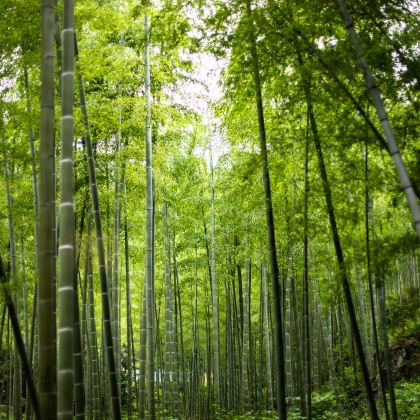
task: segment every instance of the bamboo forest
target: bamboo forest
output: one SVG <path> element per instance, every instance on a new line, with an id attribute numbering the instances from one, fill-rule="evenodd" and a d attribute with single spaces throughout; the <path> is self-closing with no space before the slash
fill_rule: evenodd
<path id="1" fill-rule="evenodd" d="M 0 0 L 0 419 L 30 420 L 109 419 L 386 419 L 420 419 L 420 124 L 420 2 L 411 0 Z"/>

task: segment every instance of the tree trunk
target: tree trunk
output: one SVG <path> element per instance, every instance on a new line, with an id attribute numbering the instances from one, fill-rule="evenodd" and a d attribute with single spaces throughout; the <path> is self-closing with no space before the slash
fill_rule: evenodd
<path id="1" fill-rule="evenodd" d="M 174 275 L 174 292 L 177 296 L 176 303 L 177 307 L 177 311 L 179 315 L 179 330 L 180 334 L 179 338 L 181 350 L 181 369 L 182 377 L 183 399 L 183 407 L 185 413 L 186 405 L 187 392 L 186 371 L 185 358 L 184 343 L 183 322 L 183 318 L 181 300 L 181 294 L 179 282 L 178 271 L 178 266 L 176 254 L 176 248 L 175 233 L 173 236 L 173 253 Z M 179 416 L 179 411 L 177 406 L 175 413 Z"/>
<path id="2" fill-rule="evenodd" d="M 275 234 L 270 182 L 267 153 L 265 123 L 264 119 L 261 86 L 257 48 L 255 34 L 252 28 L 249 35 L 250 38 L 252 63 L 256 102 L 259 130 L 260 150 L 260 154 L 263 176 L 263 181 L 265 197 L 267 235 L 268 250 L 270 266 L 270 271 L 272 291 L 272 302 L 274 310 L 275 336 L 274 346 L 276 359 L 277 405 L 279 415 L 281 420 L 286 420 L 287 416 L 285 388 L 285 376 L 284 353 L 281 296 L 279 284 L 279 274 L 276 250 Z M 248 1 L 247 6 L 248 17 L 252 20 L 250 4 Z"/>
<path id="3" fill-rule="evenodd" d="M 155 415 L 154 374 L 154 340 L 155 336 L 154 325 L 154 294 L 153 261 L 153 197 L 152 164 L 151 114 L 150 72 L 149 53 L 149 39 L 150 35 L 149 26 L 149 17 L 146 13 L 144 21 L 144 27 L 145 43 L 144 47 L 145 59 L 145 81 L 146 103 L 146 176 L 147 194 L 146 217 L 147 221 L 146 234 L 146 307 L 147 342 L 146 361 L 147 413 L 148 419 L 154 419 Z"/>
<path id="4" fill-rule="evenodd" d="M 120 358 L 120 334 L 119 287 L 119 248 L 120 226 L 121 211 L 120 206 L 120 175 L 119 160 L 118 156 L 120 148 L 120 134 L 120 127 L 116 137 L 116 145 L 115 154 L 116 154 L 114 170 L 114 232 L 112 275 L 111 319 L 115 358 L 116 360 L 116 364 L 117 386 L 121 395 L 121 386 L 120 367 L 121 363 Z"/>
<path id="5" fill-rule="evenodd" d="M 218 298 L 218 292 L 216 278 L 216 256 L 215 233 L 215 223 L 214 200 L 214 185 L 213 166 L 212 155 L 210 156 L 211 186 L 211 262 L 210 266 L 211 270 L 211 283 L 212 305 L 213 335 L 213 353 L 214 361 L 213 366 L 214 384 L 215 400 L 216 404 L 220 409 L 221 399 L 220 367 L 219 333 L 219 321 Z M 210 154 L 212 154 L 211 147 L 210 148 Z"/>
<path id="6" fill-rule="evenodd" d="M 13 200 L 11 191 L 9 167 L 4 131 L 4 127 L 2 127 L 2 145 L 4 149 L 3 155 L 4 157 L 4 176 L 6 185 L 7 205 L 9 236 L 9 241 L 11 272 L 11 280 L 16 289 L 16 290 L 13 294 L 13 301 L 18 321 L 20 325 L 20 311 L 19 294 L 17 291 L 18 280 L 17 273 L 17 257 L 16 242 L 13 213 Z M 19 420 L 22 418 L 21 397 L 21 392 L 22 386 L 21 379 L 22 375 L 17 344 L 16 342 L 13 357 L 13 412 L 15 420 Z"/>
<path id="7" fill-rule="evenodd" d="M 41 419 L 40 412 L 39 401 L 32 375 L 31 369 L 24 342 L 20 328 L 18 315 L 14 303 L 13 298 L 10 294 L 9 290 L 6 286 L 7 278 L 2 259 L 0 258 L 0 282 L 2 285 L 5 301 L 11 322 L 15 341 L 15 347 L 25 376 L 30 394 L 32 407 L 37 420 Z M 9 374 L 8 381 L 9 385 L 9 389 L 11 392 L 11 374 Z M 14 386 L 16 387 L 16 382 L 14 382 Z M 19 398 L 20 396 L 20 387 L 19 389 Z M 14 408 L 14 414 L 17 412 Z M 10 356 L 10 348 L 8 353 Z M 6 413 L 9 413 L 8 408 Z"/>
<path id="8" fill-rule="evenodd" d="M 127 217 L 128 210 L 127 209 L 127 196 L 126 199 L 126 205 L 124 221 L 124 240 L 125 262 L 126 295 L 126 317 L 127 339 L 127 410 L 127 419 L 130 420 L 132 416 L 132 411 L 133 405 L 132 400 L 133 396 L 132 389 L 133 362 L 132 341 L 132 336 L 131 331 L 132 327 L 131 318 L 131 292 L 130 271 L 129 260 L 130 262 L 129 251 L 128 222 Z M 124 190 L 126 185 L 124 181 Z"/>
<path id="9" fill-rule="evenodd" d="M 250 274 L 250 261 L 248 256 L 246 259 L 246 269 L 244 289 L 244 323 L 242 341 L 242 356 L 241 360 L 242 380 L 242 398 L 243 404 L 242 408 L 245 413 L 251 409 L 250 391 L 250 377 L 249 373 L 250 355 L 250 333 L 249 329 L 250 321 L 250 298 L 249 294 Z"/>
<path id="10" fill-rule="evenodd" d="M 367 89 L 375 107 L 378 118 L 380 122 L 393 160 L 399 177 L 401 188 L 405 194 L 410 210 L 418 237 L 420 240 L 420 210 L 415 192 L 407 171 L 399 149 L 382 100 L 380 91 L 372 74 L 369 66 L 363 54 L 363 51 L 359 42 L 358 36 L 352 20 L 348 12 L 345 0 L 336 0 L 339 8 L 342 15 L 344 24 L 348 32 L 351 43 L 355 52 L 356 57 L 363 72 Z"/>
<path id="11" fill-rule="evenodd" d="M 309 285 L 308 252 L 308 211 L 309 189 L 309 108 L 307 112 L 306 128 L 305 151 L 304 178 L 304 238 L 303 257 L 304 261 L 303 272 L 303 336 L 304 349 L 303 351 L 304 357 L 304 363 L 306 391 L 306 416 L 308 420 L 312 419 L 312 386 L 311 363 L 310 329 L 310 302 Z"/>
<path id="12" fill-rule="evenodd" d="M 339 275 L 343 288 L 350 319 L 351 328 L 354 335 L 355 342 L 358 355 L 362 370 L 362 373 L 368 401 L 370 407 L 372 418 L 376 420 L 378 417 L 372 388 L 361 339 L 356 317 L 355 310 L 351 293 L 350 286 L 346 273 L 344 259 L 332 202 L 331 191 L 326 171 L 322 149 L 311 100 L 310 84 L 308 80 L 303 80 L 305 94 L 308 106 L 310 122 L 317 154 L 319 167 L 326 201 L 327 208 L 336 254 L 339 270 Z M 299 56 L 300 63 L 303 64 L 301 57 Z"/>
<path id="13" fill-rule="evenodd" d="M 167 415 L 171 416 L 178 410 L 177 391 L 178 384 L 177 373 L 177 369 L 175 357 L 174 326 L 174 321 L 173 317 L 174 311 L 174 303 L 171 279 L 171 259 L 170 240 L 167 219 L 167 203 L 164 201 L 163 214 L 164 230 L 165 252 L 165 355 L 164 364 L 165 368 L 164 385 L 164 406 L 167 411 Z"/>
<path id="14" fill-rule="evenodd" d="M 380 268 L 374 259 L 374 264 L 373 269 L 370 274 L 372 279 L 376 279 L 375 283 L 376 287 L 379 310 L 380 335 L 382 340 L 386 370 L 388 387 L 391 406 L 391 412 L 393 420 L 398 419 L 398 414 L 396 404 L 393 376 L 392 361 L 392 356 L 390 352 L 386 324 L 385 287 L 385 283 Z M 377 239 L 375 231 L 375 222 L 373 212 L 373 206 L 370 200 L 368 191 L 366 188 L 366 233 L 368 239 L 369 231 L 369 216 L 371 220 L 371 227 L 374 244 L 376 243 Z M 385 412 L 388 413 L 388 408 L 386 402 L 385 383 L 382 372 L 382 365 L 379 358 L 378 361 L 378 366 L 382 391 L 384 395 L 384 404 Z M 377 342 L 378 352 L 378 357 L 380 357 L 379 345 Z M 366 176 L 367 174 L 367 159 L 365 163 Z M 373 304 L 373 292 L 372 297 L 371 304 Z"/>
<path id="15" fill-rule="evenodd" d="M 40 151 L 39 219 L 38 270 L 38 355 L 39 359 L 38 368 L 41 419 L 50 420 L 56 419 L 57 414 L 56 365 L 55 319 L 54 315 L 55 307 L 54 288 L 55 268 L 55 163 L 55 139 L 54 83 L 54 27 L 55 13 L 54 0 L 43 0 L 41 11 L 41 111 L 40 138 Z"/>
<path id="16" fill-rule="evenodd" d="M 105 262 L 105 254 L 99 203 L 99 199 L 97 185 L 93 151 L 91 139 L 82 77 L 79 73 L 78 80 L 80 104 L 82 112 L 82 118 L 85 132 L 84 137 L 85 142 L 89 173 L 89 178 L 96 235 L 99 274 L 101 287 L 102 308 L 102 312 L 104 332 L 104 338 L 108 368 L 109 378 L 111 393 L 111 401 L 114 420 L 119 420 L 121 416 L 120 396 L 119 395 L 116 374 L 116 366 L 112 336 L 109 298 L 107 276 Z"/>
<path id="17" fill-rule="evenodd" d="M 61 147 L 60 170 L 59 243 L 58 309 L 59 307 L 58 326 L 57 405 L 57 417 L 64 420 L 73 418 L 73 397 L 74 375 L 73 352 L 74 316 L 74 294 L 75 266 L 76 257 L 75 252 L 75 225 L 73 195 L 73 140 L 74 130 L 73 107 L 74 71 L 74 0 L 64 0 L 63 7 L 63 70 L 61 74 Z"/>
<path id="18" fill-rule="evenodd" d="M 346 416 L 341 399 L 340 392 L 336 375 L 331 341 L 330 336 L 325 319 L 323 315 L 323 311 L 322 306 L 320 300 L 318 286 L 316 292 L 317 294 L 315 300 L 318 308 L 319 318 L 320 316 L 321 332 L 322 338 L 324 342 L 327 354 L 327 360 L 329 371 L 331 386 L 334 392 L 337 406 L 337 410 L 341 418 L 345 418 Z"/>

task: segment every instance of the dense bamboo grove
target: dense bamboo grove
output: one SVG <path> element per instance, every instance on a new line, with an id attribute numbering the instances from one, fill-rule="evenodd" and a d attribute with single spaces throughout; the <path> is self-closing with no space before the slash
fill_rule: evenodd
<path id="1" fill-rule="evenodd" d="M 419 253 L 420 223 L 419 196 L 419 10 L 412 0 L 261 1 L 154 1 L 2 0 L 0 23 L 0 124 L 2 171 L 0 191 L 0 418 L 11 419 L 254 419 L 340 418 L 413 419 L 420 417 Z"/>

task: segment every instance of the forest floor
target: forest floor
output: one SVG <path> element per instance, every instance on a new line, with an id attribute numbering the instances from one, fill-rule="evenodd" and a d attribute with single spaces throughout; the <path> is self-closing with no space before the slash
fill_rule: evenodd
<path id="1" fill-rule="evenodd" d="M 393 357 L 395 388 L 399 420 L 420 420 L 420 331 L 409 335 L 399 337 L 391 344 L 391 350 Z M 362 384 L 358 383 L 348 384 L 345 402 L 345 408 L 348 415 L 347 420 L 369 419 L 362 389 Z M 318 393 L 314 393 L 312 399 L 312 413 L 313 419 L 341 419 L 336 410 L 335 396 L 331 390 Z M 221 419 L 250 420 L 258 419 L 269 420 L 280 418 L 273 412 L 250 412 L 240 416 L 228 412 L 217 417 Z M 299 413 L 299 399 L 294 401 L 294 408 L 288 410 L 288 420 L 305 419 Z M 378 408 L 382 418 L 386 418 L 380 403 Z M 376 393 L 378 389 L 377 383 L 374 383 Z"/>
<path id="2" fill-rule="evenodd" d="M 394 377 L 399 420 L 420 420 L 420 331 L 409 335 L 399 337 L 391 344 L 391 350 L 393 355 Z M 369 419 L 361 383 L 347 383 L 346 395 L 344 402 L 348 420 Z M 341 419 L 336 410 L 335 396 L 332 391 L 325 390 L 321 392 L 312 394 L 312 416 L 314 420 L 320 419 Z M 241 415 L 230 412 L 219 413 L 214 419 L 227 420 L 273 420 L 279 418 L 275 412 L 265 411 L 259 412 L 251 411 Z M 288 420 L 305 419 L 299 413 L 299 399 L 295 399 L 288 411 Z M 0 404 L 0 420 L 13 418 L 7 416 L 6 405 Z M 382 418 L 386 418 L 383 414 L 383 408 L 379 403 L 378 408 Z M 377 383 L 373 382 L 374 390 L 378 391 Z"/>
<path id="3" fill-rule="evenodd" d="M 420 382 L 417 377 L 417 382 L 409 382 L 405 381 L 396 383 L 395 390 L 399 420 L 420 420 Z M 314 420 L 343 419 L 336 411 L 336 406 L 333 392 L 328 392 L 319 393 L 313 394 L 312 403 L 312 417 Z M 353 397 L 345 401 L 345 408 L 347 415 L 344 419 L 349 420 L 368 420 L 370 417 L 362 393 L 358 394 L 357 398 Z M 273 412 L 264 412 L 260 413 L 250 412 L 243 415 L 235 415 L 231 413 L 227 413 L 217 417 L 218 419 L 229 420 L 272 420 L 280 418 Z M 295 409 L 289 409 L 288 414 L 288 420 L 301 420 L 307 418 L 301 416 L 298 408 L 299 401 L 295 401 Z M 381 419 L 386 419 L 380 404 L 378 407 Z"/>

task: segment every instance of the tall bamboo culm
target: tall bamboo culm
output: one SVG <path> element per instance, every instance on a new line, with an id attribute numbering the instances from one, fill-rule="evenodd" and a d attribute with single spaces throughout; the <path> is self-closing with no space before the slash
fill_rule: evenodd
<path id="1" fill-rule="evenodd" d="M 125 272 L 126 286 L 126 317 L 127 339 L 127 365 L 128 363 L 127 373 L 128 377 L 127 382 L 127 419 L 130 420 L 132 416 L 132 412 L 133 406 L 132 401 L 133 395 L 132 388 L 132 380 L 133 364 L 134 352 L 132 348 L 132 343 L 133 339 L 132 334 L 131 307 L 131 290 L 129 256 L 129 243 L 128 220 L 127 198 L 126 191 L 126 182 L 124 177 L 123 185 L 125 200 L 124 229 Z"/>
<path id="2" fill-rule="evenodd" d="M 6 183 L 7 206 L 8 218 L 10 256 L 11 276 L 12 283 L 16 286 L 18 285 L 17 268 L 17 257 L 16 240 L 13 213 L 13 200 L 12 196 L 8 158 L 6 147 L 4 131 L 4 127 L 2 127 L 2 145 L 4 148 L 4 175 Z M 21 396 L 21 367 L 17 345 L 16 342 L 13 355 L 13 410 L 14 418 L 18 420 L 22 419 Z M 14 306 L 18 320 L 20 319 L 19 312 L 19 295 L 16 287 L 16 291 L 13 294 L 13 300 Z"/>
<path id="3" fill-rule="evenodd" d="M 244 290 L 244 322 L 242 340 L 242 346 L 241 369 L 242 373 L 241 377 L 242 381 L 242 408 L 245 413 L 251 408 L 250 393 L 249 366 L 250 356 L 250 298 L 249 294 L 250 288 L 251 265 L 249 257 L 246 258 L 246 268 Z"/>
<path id="4" fill-rule="evenodd" d="M 79 73 L 78 80 L 80 107 L 82 111 L 82 117 L 84 128 L 84 138 L 88 165 L 90 189 L 92 201 L 92 207 L 95 226 L 97 247 L 99 276 L 101 287 L 103 329 L 103 340 L 106 356 L 111 396 L 112 414 L 114 420 L 119 420 L 121 416 L 120 396 L 118 390 L 116 371 L 116 366 L 112 336 L 110 309 L 110 302 L 108 290 L 107 277 L 105 262 L 105 253 L 98 193 L 92 143 L 91 138 L 83 82 L 81 75 Z"/>
<path id="5" fill-rule="evenodd" d="M 153 268 L 154 224 L 153 219 L 154 215 L 153 208 L 153 185 L 152 162 L 151 103 L 150 78 L 150 59 L 149 44 L 150 40 L 149 21 L 149 17 L 146 13 L 144 20 L 144 30 L 145 42 L 144 46 L 145 62 L 145 81 L 146 103 L 146 187 L 147 191 L 146 196 L 146 328 L 147 332 L 146 337 L 146 380 L 147 402 L 147 417 L 154 420 L 155 414 L 154 375 L 154 348 L 155 342 L 154 319 L 154 272 Z"/>
<path id="6" fill-rule="evenodd" d="M 4 287 L 7 280 L 6 274 L 1 256 L 0 257 L 0 282 L 3 287 L 2 287 L 6 305 L 8 310 L 7 342 L 9 346 L 9 322 L 11 321 L 15 342 L 15 348 L 20 359 L 21 367 L 22 365 L 30 397 L 31 404 L 36 420 L 40 419 L 39 399 L 36 391 L 32 373 L 24 342 L 20 328 L 18 315 L 11 295 L 8 288 Z M 9 418 L 9 406 L 10 406 L 12 386 L 9 386 L 8 400 L 7 405 L 7 418 Z M 11 371 L 10 357 L 9 359 L 9 383 L 10 385 Z M 8 349 L 8 353 L 10 356 L 10 346 Z"/>
<path id="7" fill-rule="evenodd" d="M 310 78 L 305 69 L 302 55 L 297 44 L 297 57 L 302 73 L 302 79 L 303 89 L 307 104 L 308 114 L 309 120 L 318 161 L 318 166 L 321 176 L 326 203 L 327 210 L 332 234 L 339 271 L 339 279 L 342 286 L 348 311 L 351 328 L 355 340 L 356 348 L 359 360 L 361 366 L 362 374 L 371 415 L 373 419 L 378 419 L 378 415 L 377 411 L 369 373 L 363 348 L 359 327 L 357 321 L 350 285 L 346 270 L 343 251 L 337 225 L 332 199 L 331 187 L 329 183 L 319 134 L 312 101 L 311 85 Z"/>
<path id="8" fill-rule="evenodd" d="M 57 417 L 64 420 L 73 418 L 73 387 L 74 381 L 73 354 L 74 314 L 75 245 L 75 232 L 73 190 L 73 140 L 74 130 L 73 107 L 74 73 L 74 0 L 64 0 L 63 7 L 63 52 L 61 82 L 61 147 L 60 170 L 59 241 L 59 266 L 58 289 L 58 342 L 57 391 Z"/>
<path id="9" fill-rule="evenodd" d="M 281 420 L 286 420 L 287 416 L 285 374 L 284 347 L 283 318 L 282 312 L 281 293 L 279 283 L 279 270 L 276 249 L 275 231 L 273 210 L 268 162 L 265 125 L 260 74 L 259 61 L 254 24 L 250 1 L 248 0 L 246 5 L 247 9 L 247 16 L 252 24 L 249 35 L 252 68 L 255 92 L 255 96 L 259 131 L 260 153 L 265 201 L 266 224 L 268 253 L 269 257 L 272 294 L 272 302 L 274 317 L 274 349 L 276 368 L 276 393 L 278 414 Z"/>
<path id="10" fill-rule="evenodd" d="M 396 140 L 382 100 L 380 91 L 363 52 L 354 24 L 348 11 L 346 1 L 344 0 L 336 0 L 337 4 L 342 15 L 344 25 L 347 31 L 357 59 L 364 76 L 367 89 L 373 103 L 387 142 L 392 159 L 399 177 L 401 188 L 405 194 L 419 240 L 420 238 L 420 208 L 418 204 L 416 195 Z M 396 418 L 396 412 L 393 412 L 393 417 Z"/>
<path id="11" fill-rule="evenodd" d="M 211 194 L 211 262 L 210 266 L 211 280 L 212 307 L 213 333 L 213 340 L 214 374 L 214 383 L 215 401 L 218 406 L 221 404 L 221 392 L 220 369 L 219 331 L 219 319 L 218 296 L 218 291 L 216 277 L 216 256 L 215 233 L 214 195 L 214 179 L 213 162 L 211 146 L 210 147 Z"/>
<path id="12" fill-rule="evenodd" d="M 174 311 L 174 301 L 171 280 L 171 257 L 170 240 L 168 228 L 168 219 L 167 204 L 165 201 L 163 209 L 164 234 L 165 246 L 165 360 L 164 401 L 166 407 L 169 415 L 174 415 L 178 410 L 178 398 L 177 384 L 178 380 L 177 375 L 177 369 L 175 357 L 174 329 L 174 321 L 173 317 Z"/>
<path id="13" fill-rule="evenodd" d="M 55 420 L 57 416 L 56 363 L 56 330 L 54 313 L 55 309 L 54 285 L 55 277 L 55 163 L 55 118 L 54 95 L 54 35 L 55 7 L 54 0 L 43 0 L 41 10 L 41 107 L 40 140 L 39 212 L 38 275 L 38 369 L 40 408 L 41 418 L 47 420 Z"/>
<path id="14" fill-rule="evenodd" d="M 120 301 L 119 284 L 119 242 L 121 217 L 120 192 L 121 186 L 120 163 L 119 154 L 121 139 L 121 128 L 119 127 L 116 137 L 115 157 L 114 168 L 114 175 L 115 179 L 114 184 L 114 232 L 113 257 L 111 282 L 111 316 L 113 339 L 115 359 L 116 359 L 116 370 L 119 393 L 121 393 L 120 362 L 120 312 L 119 305 Z M 119 115 L 119 124 L 121 124 L 121 115 Z"/>

